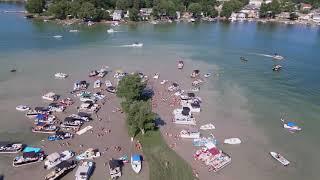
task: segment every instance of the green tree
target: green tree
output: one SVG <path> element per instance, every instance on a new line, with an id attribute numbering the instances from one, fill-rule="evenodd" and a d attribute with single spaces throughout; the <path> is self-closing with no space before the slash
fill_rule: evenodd
<path id="1" fill-rule="evenodd" d="M 56 18 L 61 19 L 65 19 L 68 14 L 70 7 L 70 3 L 67 1 L 61 0 L 63 1 L 60 1 L 56 3 L 50 5 L 48 9 L 49 13 L 55 16 Z"/>
<path id="2" fill-rule="evenodd" d="M 139 21 L 140 17 L 139 16 L 139 11 L 137 9 L 133 8 L 132 7 L 129 11 L 129 19 L 132 21 Z"/>
<path id="3" fill-rule="evenodd" d="M 130 4 L 128 0 L 117 0 L 116 3 L 116 9 L 125 10 L 129 8 Z"/>
<path id="4" fill-rule="evenodd" d="M 150 130 L 154 130 L 155 126 L 155 122 L 154 122 L 156 117 L 155 113 L 152 112 L 150 101 L 134 101 L 130 106 L 129 110 L 127 114 L 127 118 L 128 124 L 130 127 L 131 132 L 134 137 L 139 131 L 143 134 L 145 134 L 146 131 Z"/>
<path id="5" fill-rule="evenodd" d="M 26 3 L 25 7 L 28 12 L 31 13 L 42 13 L 44 8 L 45 8 L 45 0 L 28 0 Z"/>
<path id="6" fill-rule="evenodd" d="M 132 75 L 129 75 L 123 78 L 119 83 L 117 90 L 117 96 L 123 98 L 124 98 L 129 102 L 131 102 L 135 100 L 140 100 L 142 97 L 142 93 L 146 86 L 145 84 L 141 82 L 141 78 L 136 74 Z"/>
<path id="7" fill-rule="evenodd" d="M 68 14 L 72 15 L 73 17 L 78 18 L 79 16 L 78 17 L 78 12 L 79 12 L 81 8 L 81 3 L 80 5 L 79 1 L 74 1 L 70 2 L 70 7 L 68 11 Z"/>
<path id="8" fill-rule="evenodd" d="M 240 10 L 244 5 L 243 3 L 237 0 L 231 0 L 229 1 L 224 3 L 222 9 L 222 11 L 220 15 L 223 17 L 227 17 L 227 18 L 231 16 L 232 12 L 235 12 Z"/>
<path id="9" fill-rule="evenodd" d="M 96 9 L 93 4 L 89 2 L 84 2 L 86 3 L 82 3 L 81 6 L 80 11 L 78 13 L 78 17 L 81 18 L 86 18 L 93 19 L 94 17 L 95 15 L 96 17 Z"/>
<path id="10" fill-rule="evenodd" d="M 188 11 L 192 13 L 194 18 L 195 16 L 196 18 L 200 16 L 201 16 L 202 8 L 200 4 L 198 3 L 191 3 L 188 7 Z"/>

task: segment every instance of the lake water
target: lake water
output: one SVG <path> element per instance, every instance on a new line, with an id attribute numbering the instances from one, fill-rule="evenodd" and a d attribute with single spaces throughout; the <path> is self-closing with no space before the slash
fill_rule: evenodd
<path id="1" fill-rule="evenodd" d="M 155 66 L 161 68 L 162 63 L 171 63 L 175 65 L 178 57 L 192 60 L 193 64 L 204 63 L 215 66 L 215 69 L 207 69 L 219 74 L 219 78 L 213 79 L 214 89 L 220 93 L 221 109 L 227 112 L 244 109 L 249 113 L 257 129 L 268 137 L 268 143 L 263 144 L 263 148 L 266 153 L 270 151 L 279 151 L 292 161 L 292 167 L 285 169 L 279 166 L 269 167 L 267 172 L 259 172 L 262 179 L 314 180 L 319 179 L 317 172 L 320 160 L 319 152 L 320 146 L 319 135 L 320 119 L 320 29 L 316 27 L 299 26 L 275 24 L 261 24 L 252 22 L 236 23 L 213 23 L 187 24 L 183 23 L 160 25 L 141 24 L 137 25 L 121 25 L 114 34 L 106 33 L 107 28 L 104 24 L 89 28 L 82 26 L 70 27 L 26 19 L 21 14 L 3 13 L 2 10 L 22 10 L 23 6 L 0 3 L 0 111 L 1 115 L 0 128 L 0 141 L 14 140 L 29 143 L 36 143 L 44 137 L 34 136 L 30 131 L 30 123 L 24 123 L 25 119 L 15 111 L 14 107 L 19 103 L 33 103 L 35 98 L 40 100 L 39 94 L 54 88 L 59 92 L 60 87 L 48 82 L 54 72 L 73 72 L 73 76 L 78 76 L 82 73 L 103 64 L 113 65 L 118 68 L 146 69 Z M 281 128 L 280 117 L 284 112 L 287 118 L 296 122 L 302 127 L 303 132 L 292 134 Z M 7 157 L 0 157 L 0 174 L 8 169 Z M 120 46 L 130 44 L 137 41 L 145 43 L 143 48 L 125 48 Z M 273 61 L 269 56 L 277 52 L 284 56 L 285 60 L 278 62 Z M 250 179 L 250 170 L 243 167 L 244 172 L 238 175 L 239 179 Z M 279 72 L 272 72 L 271 67 L 277 63 L 283 65 L 283 70 Z M 249 61 L 245 64 L 239 60 L 240 55 L 246 57 Z M 80 33 L 69 33 L 69 29 L 80 29 Z M 54 39 L 53 35 L 63 35 L 62 39 Z M 19 71 L 14 74 L 9 71 L 14 67 Z M 254 159 L 247 158 L 254 165 Z M 67 86 L 61 82 L 61 86 Z"/>

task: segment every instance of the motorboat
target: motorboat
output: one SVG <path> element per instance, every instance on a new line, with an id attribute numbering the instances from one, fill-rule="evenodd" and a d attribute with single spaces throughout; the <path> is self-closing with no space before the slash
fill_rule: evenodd
<path id="1" fill-rule="evenodd" d="M 276 152 L 270 152 L 270 155 L 279 162 L 283 165 L 286 166 L 290 164 L 290 162 L 280 154 Z"/>
<path id="2" fill-rule="evenodd" d="M 55 78 L 61 79 L 64 79 L 68 77 L 68 74 L 63 73 L 59 72 L 60 73 L 56 73 L 55 76 L 54 74 Z"/>
<path id="3" fill-rule="evenodd" d="M 98 93 L 94 93 L 93 96 L 95 99 L 101 100 L 105 98 L 105 95 L 100 92 L 96 92 Z"/>
<path id="4" fill-rule="evenodd" d="M 140 43 L 136 42 L 131 45 L 133 47 L 142 47 L 143 45 L 143 43 Z"/>
<path id="5" fill-rule="evenodd" d="M 21 151 L 22 151 L 23 147 L 23 144 L 11 143 L 7 144 L 4 144 L 0 145 L 0 153 L 17 153 Z"/>
<path id="6" fill-rule="evenodd" d="M 54 124 L 55 120 L 56 117 L 53 115 L 47 114 L 49 113 L 39 113 L 33 118 L 35 118 L 34 123 L 35 121 L 35 125 L 40 126 L 44 126 L 44 125 L 48 126 Z"/>
<path id="7" fill-rule="evenodd" d="M 193 146 L 200 147 L 204 147 L 206 144 L 211 143 L 216 145 L 217 144 L 217 140 L 213 137 L 201 137 L 203 138 L 199 138 L 193 139 L 193 143 L 192 141 Z"/>
<path id="8" fill-rule="evenodd" d="M 200 138 L 200 132 L 196 131 L 194 131 L 182 130 L 180 133 L 180 137 L 183 138 L 192 138 L 193 139 Z"/>
<path id="9" fill-rule="evenodd" d="M 195 86 L 196 87 L 202 84 L 204 82 L 200 79 L 198 79 L 192 82 L 192 86 Z"/>
<path id="10" fill-rule="evenodd" d="M 180 96 L 184 94 L 184 90 L 178 89 L 174 94 L 174 95 L 179 97 Z"/>
<path id="11" fill-rule="evenodd" d="M 116 88 L 112 86 L 108 87 L 106 89 L 107 92 L 112 93 L 116 93 Z"/>
<path id="12" fill-rule="evenodd" d="M 98 71 L 98 75 L 97 76 L 101 78 L 102 78 L 107 74 L 107 70 L 106 69 L 102 69 Z"/>
<path id="13" fill-rule="evenodd" d="M 25 147 L 23 151 L 23 154 L 20 156 L 15 157 L 13 161 L 13 167 L 17 167 L 22 166 L 39 162 L 43 161 L 45 157 L 45 155 L 41 149 L 42 148 L 29 147 Z"/>
<path id="14" fill-rule="evenodd" d="M 166 84 L 168 81 L 169 80 L 163 80 L 159 83 L 162 85 Z"/>
<path id="15" fill-rule="evenodd" d="M 95 23 L 91 21 L 88 21 L 87 23 L 87 27 L 88 25 L 89 27 L 94 25 Z"/>
<path id="16" fill-rule="evenodd" d="M 215 128 L 215 126 L 211 123 L 203 125 L 200 126 L 200 130 L 214 130 Z"/>
<path id="17" fill-rule="evenodd" d="M 105 82 L 105 86 L 108 87 L 112 87 L 113 86 L 110 80 L 106 80 Z"/>
<path id="18" fill-rule="evenodd" d="M 45 178 L 45 180 L 56 180 L 60 179 L 66 174 L 76 167 L 77 166 L 77 162 L 75 161 L 64 161 L 62 162 L 56 166 L 55 170 L 51 171 Z"/>
<path id="19" fill-rule="evenodd" d="M 109 32 L 110 34 L 115 32 L 114 29 L 111 28 L 107 30 L 108 34 Z"/>
<path id="20" fill-rule="evenodd" d="M 195 98 L 195 94 L 193 93 L 188 93 L 180 95 L 181 100 L 190 100 L 194 98 Z"/>
<path id="21" fill-rule="evenodd" d="M 42 99 L 50 101 L 54 101 L 58 100 L 58 97 L 60 97 L 53 92 L 50 92 L 42 96 Z"/>
<path id="22" fill-rule="evenodd" d="M 200 74 L 200 70 L 195 70 L 191 73 L 190 77 L 193 78 L 195 78 L 199 76 Z"/>
<path id="23" fill-rule="evenodd" d="M 114 27 L 119 26 L 119 22 L 115 21 L 110 25 Z"/>
<path id="24" fill-rule="evenodd" d="M 131 166 L 134 172 L 138 174 L 138 172 L 139 174 L 142 168 L 142 164 L 141 157 L 139 154 L 133 154 L 131 157 Z"/>
<path id="25" fill-rule="evenodd" d="M 93 77 L 98 75 L 100 73 L 98 71 L 94 70 L 89 72 L 89 77 Z"/>
<path id="26" fill-rule="evenodd" d="M 53 112 L 63 112 L 66 108 L 66 107 L 57 103 L 50 103 L 48 106 L 50 111 Z"/>
<path id="27" fill-rule="evenodd" d="M 60 35 L 54 35 L 53 37 L 57 39 L 60 39 L 64 36 Z"/>
<path id="28" fill-rule="evenodd" d="M 16 110 L 21 111 L 27 111 L 31 109 L 29 106 L 25 105 L 18 105 L 16 108 Z"/>
<path id="29" fill-rule="evenodd" d="M 89 84 L 85 81 L 83 79 L 82 81 L 78 81 L 74 83 L 74 87 L 73 90 L 77 91 L 82 90 L 86 90 L 87 89 Z"/>
<path id="30" fill-rule="evenodd" d="M 292 122 L 286 122 L 288 123 L 284 123 L 283 126 L 284 128 L 289 130 L 292 131 L 301 131 L 302 130 L 296 123 Z"/>
<path id="31" fill-rule="evenodd" d="M 94 162 L 89 161 L 89 162 L 86 161 L 81 164 L 80 165 L 77 170 L 75 174 L 75 180 L 89 180 L 89 179 L 93 172 L 94 168 Z"/>
<path id="32" fill-rule="evenodd" d="M 52 135 L 48 137 L 48 140 L 51 141 L 55 141 L 68 139 L 73 138 L 73 134 L 68 132 L 57 131 L 55 135 Z"/>
<path id="33" fill-rule="evenodd" d="M 207 73 L 203 76 L 206 78 L 209 78 L 211 75 L 211 73 Z"/>
<path id="34" fill-rule="evenodd" d="M 199 92 L 200 91 L 200 87 L 192 87 L 190 90 L 193 92 Z"/>
<path id="35" fill-rule="evenodd" d="M 61 102 L 58 102 L 64 106 L 70 106 L 75 103 L 74 102 L 71 98 L 67 97 L 69 98 L 66 98 L 59 101 Z"/>
<path id="36" fill-rule="evenodd" d="M 37 133 L 43 133 L 52 134 L 56 133 L 56 132 L 59 128 L 58 126 L 46 124 L 44 123 L 38 123 L 38 125 L 32 128 L 32 132 Z"/>
<path id="37" fill-rule="evenodd" d="M 114 75 L 114 78 L 118 79 L 119 80 L 120 80 L 127 75 L 127 73 L 120 70 L 117 70 Z"/>
<path id="38" fill-rule="evenodd" d="M 243 61 L 247 61 L 249 60 L 244 57 L 240 57 L 240 60 Z"/>
<path id="39" fill-rule="evenodd" d="M 91 160 L 97 158 L 101 156 L 101 154 L 97 149 L 89 148 L 89 149 L 82 153 L 77 156 L 76 157 L 77 160 L 88 160 L 86 159 Z"/>
<path id="40" fill-rule="evenodd" d="M 91 115 L 89 114 L 80 112 L 77 114 L 72 114 L 67 117 L 71 117 L 71 118 L 83 121 L 89 122 L 91 118 L 90 119 Z"/>
<path id="41" fill-rule="evenodd" d="M 29 119 L 34 118 L 39 114 L 37 111 L 33 110 L 31 110 L 31 109 L 27 111 L 25 115 L 27 116 L 25 117 L 31 118 Z"/>
<path id="42" fill-rule="evenodd" d="M 101 80 L 97 79 L 99 80 L 94 81 L 94 82 L 93 88 L 97 89 L 95 88 L 100 88 L 102 83 L 101 84 Z"/>
<path id="43" fill-rule="evenodd" d="M 56 166 L 61 163 L 61 162 L 66 161 L 72 158 L 75 154 L 75 153 L 69 150 L 65 150 L 67 151 L 64 151 L 60 153 L 55 152 L 47 156 L 44 164 L 44 168 L 46 169 L 50 169 Z"/>
<path id="44" fill-rule="evenodd" d="M 273 57 L 273 59 L 278 60 L 283 60 L 284 58 L 284 57 L 277 54 L 275 54 L 271 57 Z"/>
<path id="45" fill-rule="evenodd" d="M 82 103 L 83 102 L 89 101 L 93 103 L 97 100 L 96 99 L 91 93 L 82 93 L 82 94 L 79 99 Z"/>
<path id="46" fill-rule="evenodd" d="M 228 138 L 230 139 L 225 139 L 224 142 L 226 144 L 232 144 L 232 145 L 236 144 L 240 144 L 241 142 L 242 141 L 238 138 Z"/>
<path id="47" fill-rule="evenodd" d="M 174 82 L 175 83 L 173 83 L 168 87 L 168 91 L 173 92 L 173 91 L 177 91 L 179 89 L 179 85 L 178 84 Z"/>
<path id="48" fill-rule="evenodd" d="M 181 60 L 179 60 L 177 66 L 178 69 L 183 69 L 184 65 L 184 62 Z"/>
<path id="49" fill-rule="evenodd" d="M 156 74 L 152 77 L 155 79 L 159 79 L 160 74 L 158 73 L 154 73 Z"/>
<path id="50" fill-rule="evenodd" d="M 273 71 L 278 71 L 282 69 L 282 66 L 280 65 L 274 65 L 272 68 Z"/>
<path id="51" fill-rule="evenodd" d="M 68 31 L 71 33 L 75 33 L 79 32 L 79 30 L 73 29 Z"/>
<path id="52" fill-rule="evenodd" d="M 173 123 L 183 125 L 196 125 L 196 123 L 195 118 L 186 116 L 178 116 L 174 117 Z"/>
<path id="53" fill-rule="evenodd" d="M 94 103 L 91 101 L 87 101 L 83 103 L 82 103 L 79 108 L 78 111 L 78 112 L 93 113 L 98 111 L 99 109 L 99 105 Z"/>

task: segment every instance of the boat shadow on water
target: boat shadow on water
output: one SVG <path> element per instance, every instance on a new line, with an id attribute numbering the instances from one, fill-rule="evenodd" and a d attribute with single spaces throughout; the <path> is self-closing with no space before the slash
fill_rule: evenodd
<path id="1" fill-rule="evenodd" d="M 4 180 L 4 175 L 0 175 L 0 180 Z"/>

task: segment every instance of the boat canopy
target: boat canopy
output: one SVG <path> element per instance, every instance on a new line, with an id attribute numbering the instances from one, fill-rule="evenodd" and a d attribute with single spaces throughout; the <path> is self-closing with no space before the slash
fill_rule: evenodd
<path id="1" fill-rule="evenodd" d="M 220 153 L 219 149 L 218 149 L 214 147 L 214 148 L 209 149 L 209 152 L 214 156 L 220 154 Z"/>
<path id="2" fill-rule="evenodd" d="M 293 122 L 288 122 L 287 125 L 291 127 L 297 126 L 297 124 Z"/>
<path id="3" fill-rule="evenodd" d="M 182 113 L 181 111 L 182 115 L 186 116 L 189 115 L 190 111 L 190 108 L 188 107 L 183 107 L 182 109 Z"/>
<path id="4" fill-rule="evenodd" d="M 36 119 L 40 120 L 44 120 L 48 117 L 44 114 L 37 114 Z"/>
<path id="5" fill-rule="evenodd" d="M 135 161 L 141 161 L 141 156 L 139 154 L 135 154 L 133 155 L 132 156 L 132 160 Z"/>
<path id="6" fill-rule="evenodd" d="M 91 115 L 87 113 L 82 112 L 78 112 L 78 115 L 81 117 L 90 117 Z"/>
<path id="7" fill-rule="evenodd" d="M 52 162 L 55 161 L 60 158 L 60 154 L 56 152 L 53 153 L 47 156 L 47 159 Z"/>
<path id="8" fill-rule="evenodd" d="M 28 145 L 23 151 L 24 153 L 29 152 L 33 152 L 37 153 L 41 151 L 41 148 L 29 147 Z"/>
<path id="9" fill-rule="evenodd" d="M 23 155 L 24 158 L 33 158 L 37 156 L 37 153 L 33 152 L 24 152 Z"/>
<path id="10" fill-rule="evenodd" d="M 121 162 L 120 161 L 115 159 L 111 159 L 109 162 L 110 169 L 114 169 L 118 167 L 121 167 Z"/>

